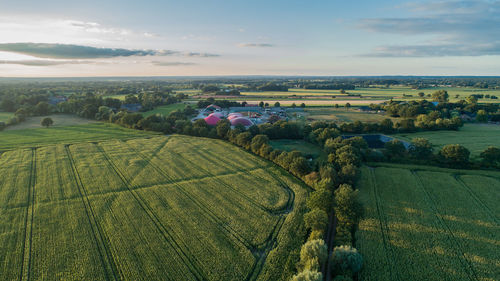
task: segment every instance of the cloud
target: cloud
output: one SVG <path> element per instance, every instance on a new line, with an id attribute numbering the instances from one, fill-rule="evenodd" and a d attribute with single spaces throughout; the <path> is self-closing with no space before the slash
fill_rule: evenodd
<path id="1" fill-rule="evenodd" d="M 29 66 L 53 66 L 58 65 L 77 64 L 82 64 L 93 63 L 88 61 L 66 60 L 0 60 L 0 64 L 18 65 Z"/>
<path id="2" fill-rule="evenodd" d="M 154 65 L 159 66 L 184 66 L 197 65 L 196 63 L 188 62 L 167 62 L 155 61 L 150 62 Z"/>
<path id="3" fill-rule="evenodd" d="M 221 55 L 208 53 L 190 52 L 186 52 L 182 54 L 186 57 L 218 57 Z"/>
<path id="4" fill-rule="evenodd" d="M 104 58 L 140 56 L 166 56 L 176 54 L 179 52 L 168 50 L 137 50 L 125 49 L 103 48 L 99 48 L 79 45 L 61 44 L 35 43 L 5 43 L 0 45 L 0 51 L 9 52 L 33 56 L 33 57 L 59 59 L 81 59 Z"/>
<path id="5" fill-rule="evenodd" d="M 274 47 L 274 45 L 267 43 L 241 43 L 237 45 L 240 47 L 263 47 L 261 48 L 270 47 Z"/>
<path id="6" fill-rule="evenodd" d="M 367 30 L 374 33 L 383 33 L 399 35 L 402 42 L 406 41 L 409 37 L 424 38 L 415 44 L 390 45 L 380 46 L 364 56 L 385 57 L 414 57 L 469 56 L 500 55 L 500 1 L 442 1 L 431 3 L 413 3 L 403 6 L 414 16 L 403 18 L 381 18 L 363 19 L 357 24 L 357 28 Z"/>

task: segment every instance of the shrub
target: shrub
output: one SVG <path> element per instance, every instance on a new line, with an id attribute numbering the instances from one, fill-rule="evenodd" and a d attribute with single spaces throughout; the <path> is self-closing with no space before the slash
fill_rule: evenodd
<path id="1" fill-rule="evenodd" d="M 316 230 L 321 230 L 321 231 L 325 230 L 327 225 L 328 225 L 328 216 L 326 212 L 322 210 L 319 209 L 315 209 L 310 211 L 304 215 L 304 219 L 306 227 L 312 229 L 313 231 Z"/>
<path id="2" fill-rule="evenodd" d="M 322 188 L 311 193 L 307 200 L 306 204 L 309 209 L 319 209 L 324 211 L 328 213 L 331 209 L 332 205 L 332 192 L 326 188 Z"/>
<path id="3" fill-rule="evenodd" d="M 321 281 L 323 280 L 323 276 L 321 272 L 305 270 L 306 271 L 301 272 L 296 275 L 292 277 L 291 281 Z"/>
<path id="4" fill-rule="evenodd" d="M 319 264 L 324 264 L 327 258 L 328 254 L 327 246 L 324 240 L 320 239 L 315 239 L 317 240 L 312 240 L 307 242 L 303 245 L 302 245 L 300 253 L 300 258 L 301 262 L 305 265 L 306 261 L 314 259 L 317 259 Z"/>
<path id="5" fill-rule="evenodd" d="M 464 166 L 468 164 L 469 160 L 470 152 L 468 149 L 461 145 L 457 144 L 450 144 L 445 146 L 444 146 L 439 153 L 440 158 L 441 156 L 441 161 L 447 164 L 454 166 Z"/>
<path id="6" fill-rule="evenodd" d="M 338 274 L 342 274 L 350 272 L 355 273 L 359 272 L 361 269 L 363 261 L 362 262 L 362 257 L 354 247 L 343 245 L 345 246 L 341 246 L 335 247 L 332 253 L 332 269 Z"/>
<path id="7" fill-rule="evenodd" d="M 308 240 L 310 241 L 312 240 L 323 239 L 324 237 L 324 231 L 322 230 L 314 230 L 314 232 L 313 230 L 309 236 Z"/>
<path id="8" fill-rule="evenodd" d="M 432 145 L 427 139 L 421 138 L 414 138 L 409 149 L 409 152 L 412 157 L 416 159 L 427 159 L 431 157 L 432 155 L 433 150 Z"/>

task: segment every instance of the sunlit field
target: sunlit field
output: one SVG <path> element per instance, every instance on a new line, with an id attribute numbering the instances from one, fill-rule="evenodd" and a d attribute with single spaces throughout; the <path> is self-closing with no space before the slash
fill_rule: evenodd
<path id="1" fill-rule="evenodd" d="M 357 235 L 357 249 L 364 255 L 363 268 L 360 275 L 361 280 L 498 280 L 500 259 L 500 204 L 500 172 L 489 172 L 458 170 L 450 170 L 424 166 L 387 165 L 381 164 L 377 167 L 363 167 L 359 186 L 361 200 L 365 210 Z"/>

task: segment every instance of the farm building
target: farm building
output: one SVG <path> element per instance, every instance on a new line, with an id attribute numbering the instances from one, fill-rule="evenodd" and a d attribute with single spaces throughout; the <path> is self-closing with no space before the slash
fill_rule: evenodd
<path id="1" fill-rule="evenodd" d="M 208 117 L 204 118 L 205 122 L 209 125 L 211 126 L 215 126 L 219 120 L 221 120 L 220 118 L 215 115 L 211 114 Z"/>
<path id="2" fill-rule="evenodd" d="M 254 124 L 250 119 L 243 117 L 239 117 L 230 120 L 232 126 L 242 125 L 246 127 L 252 126 Z"/>

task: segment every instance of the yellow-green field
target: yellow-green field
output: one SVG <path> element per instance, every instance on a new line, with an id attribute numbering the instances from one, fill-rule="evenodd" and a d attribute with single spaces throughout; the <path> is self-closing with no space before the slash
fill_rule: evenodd
<path id="1" fill-rule="evenodd" d="M 466 124 L 457 131 L 430 131 L 407 134 L 396 134 L 394 136 L 403 140 L 410 141 L 414 138 L 419 137 L 428 139 L 433 144 L 437 150 L 447 144 L 461 144 L 471 151 L 471 158 L 476 159 L 480 153 L 490 146 L 500 147 L 500 125 L 488 124 Z"/>
<path id="2" fill-rule="evenodd" d="M 360 197 L 365 210 L 357 234 L 357 248 L 363 256 L 363 268 L 360 274 L 360 280 L 371 281 L 402 280 L 428 281 L 457 280 L 499 280 L 500 276 L 500 199 L 500 172 L 441 169 L 427 166 L 412 166 L 388 164 L 378 164 L 374 167 L 363 167 L 359 183 Z"/>
<path id="3" fill-rule="evenodd" d="M 292 251 L 299 249 L 306 233 L 303 224 L 304 203 L 307 191 L 303 184 L 273 164 L 223 141 L 182 136 L 159 136 L 151 138 L 44 146 L 33 149 L 20 149 L 4 152 L 0 157 L 0 280 L 288 280 L 293 273 L 295 260 L 288 261 Z"/>
<path id="4" fill-rule="evenodd" d="M 60 143 L 67 144 L 81 142 L 99 141 L 113 139 L 127 139 L 159 135 L 157 133 L 128 129 L 115 124 L 96 122 L 82 125 L 42 128 L 32 129 L 6 130 L 0 132 L 0 152 L 20 148 L 28 148 Z"/>
<path id="5" fill-rule="evenodd" d="M 381 114 L 375 113 L 361 112 L 355 108 L 350 108 L 348 109 L 340 107 L 341 108 L 329 107 L 306 107 L 303 114 L 306 119 L 310 121 L 315 121 L 319 120 L 328 121 L 333 121 L 338 123 L 359 121 L 364 122 L 379 122 L 383 120 L 388 118 L 395 121 L 399 118 L 394 118 Z"/>

